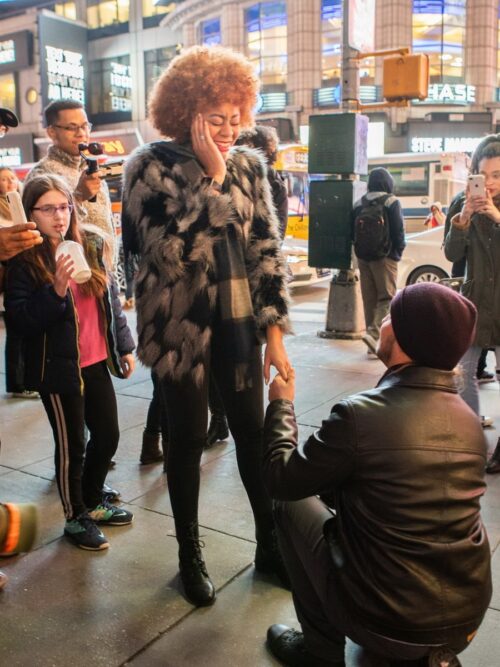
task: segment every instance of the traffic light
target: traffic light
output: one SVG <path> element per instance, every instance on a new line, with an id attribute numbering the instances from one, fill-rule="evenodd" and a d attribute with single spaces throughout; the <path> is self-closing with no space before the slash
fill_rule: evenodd
<path id="1" fill-rule="evenodd" d="M 426 99 L 428 95 L 429 73 L 429 57 L 425 54 L 410 54 L 387 57 L 383 59 L 383 98 L 389 101 L 418 99 L 422 100 Z"/>

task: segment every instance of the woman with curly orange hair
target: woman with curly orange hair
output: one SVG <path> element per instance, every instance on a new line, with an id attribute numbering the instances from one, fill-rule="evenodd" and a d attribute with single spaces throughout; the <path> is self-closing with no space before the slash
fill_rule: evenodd
<path id="1" fill-rule="evenodd" d="M 242 126 L 250 126 L 259 86 L 250 63 L 242 56 L 222 47 L 194 47 L 175 58 L 157 82 L 149 102 L 150 119 L 161 134 L 173 140 L 155 142 L 137 149 L 127 162 L 124 184 L 123 229 L 125 249 L 141 256 L 136 288 L 140 360 L 156 372 L 169 422 L 169 442 L 166 470 L 179 547 L 179 569 L 186 596 L 194 605 L 211 605 L 216 594 L 202 557 L 198 529 L 198 505 L 201 455 L 206 438 L 208 379 L 211 372 L 220 390 L 235 443 L 239 471 L 250 501 L 256 523 L 256 569 L 277 574 L 283 583 L 289 584 L 275 537 L 271 501 L 262 482 L 263 376 L 268 381 L 272 364 L 285 379 L 291 368 L 281 339 L 289 328 L 285 265 L 281 254 L 278 227 L 263 159 L 258 152 L 246 147 L 233 147 Z M 262 366 L 261 343 L 267 345 Z"/>

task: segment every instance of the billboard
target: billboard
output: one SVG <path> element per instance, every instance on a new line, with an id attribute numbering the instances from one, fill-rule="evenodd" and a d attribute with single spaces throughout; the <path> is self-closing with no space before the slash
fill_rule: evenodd
<path id="1" fill-rule="evenodd" d="M 88 62 L 87 51 L 87 31 L 85 27 L 55 16 L 40 13 L 38 17 L 42 103 L 44 107 L 50 102 L 65 99 L 71 99 L 86 104 L 86 98 Z"/>

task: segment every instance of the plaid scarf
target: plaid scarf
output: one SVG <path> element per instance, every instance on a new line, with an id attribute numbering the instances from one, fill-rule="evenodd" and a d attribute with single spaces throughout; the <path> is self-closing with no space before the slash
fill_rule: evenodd
<path id="1" fill-rule="evenodd" d="M 225 352 L 227 359 L 231 361 L 234 366 L 235 391 L 242 391 L 252 386 L 252 380 L 250 372 L 250 361 L 257 342 L 256 331 L 251 298 L 244 257 L 244 247 L 245 241 L 242 228 L 238 222 L 234 223 L 230 221 L 225 228 L 225 232 L 214 246 L 214 255 L 217 273 L 219 322 L 217 328 L 218 343 Z"/>
<path id="2" fill-rule="evenodd" d="M 228 220 L 214 246 L 214 257 L 217 280 L 217 297 L 218 323 L 216 327 L 217 344 L 223 349 L 226 357 L 234 367 L 234 381 L 235 391 L 242 391 L 253 386 L 250 363 L 256 344 L 258 343 L 252 303 L 245 262 L 245 240 L 242 225 L 236 220 Z M 202 167 L 197 160 L 190 144 L 179 145 L 174 142 L 168 142 L 169 150 L 177 152 L 184 176 L 192 183 L 196 183 L 204 175 Z M 227 192 L 227 180 L 222 188 Z"/>

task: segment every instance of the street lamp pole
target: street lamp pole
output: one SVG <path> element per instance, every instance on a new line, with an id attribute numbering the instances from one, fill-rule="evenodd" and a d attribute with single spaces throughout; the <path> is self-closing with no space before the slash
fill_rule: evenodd
<path id="1" fill-rule="evenodd" d="M 364 330 L 364 320 L 358 270 L 352 268 L 341 270 L 333 276 L 330 285 L 325 329 L 318 332 L 319 336 L 325 338 L 358 339 L 362 337 Z M 350 46 L 350 13 L 353 9 L 350 0 L 343 0 L 342 78 L 342 93 L 341 110 L 345 113 L 356 113 L 359 109 L 360 85 L 358 51 Z M 354 174 L 348 178 L 354 179 Z M 352 151 L 356 150 L 353 144 Z"/>

